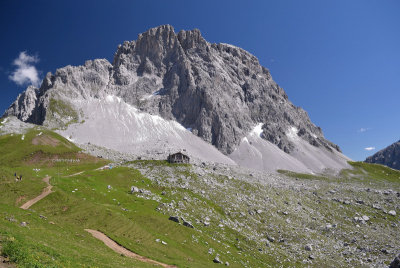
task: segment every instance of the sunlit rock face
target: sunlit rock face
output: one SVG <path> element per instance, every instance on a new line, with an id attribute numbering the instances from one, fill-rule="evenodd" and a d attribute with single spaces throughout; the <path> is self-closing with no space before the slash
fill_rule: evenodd
<path id="1" fill-rule="evenodd" d="M 171 25 L 162 25 L 139 35 L 136 41 L 127 41 L 118 46 L 112 64 L 103 58 L 90 61 L 81 66 L 68 66 L 58 69 L 55 74 L 47 74 L 40 88 L 29 87 L 25 92 L 21 94 L 5 113 L 5 116 L 14 115 L 23 121 L 65 130 L 95 119 L 92 112 L 89 117 L 87 108 L 110 96 L 118 97 L 123 103 L 135 108 L 137 112 L 158 116 L 164 120 L 176 122 L 206 143 L 214 146 L 221 153 L 246 166 L 250 159 L 255 157 L 260 164 L 255 167 L 259 169 L 274 170 L 280 167 L 271 163 L 278 163 L 282 156 L 288 164 L 282 165 L 285 169 L 315 171 L 320 171 L 326 168 L 339 169 L 346 166 L 347 158 L 341 154 L 338 146 L 325 139 L 321 129 L 313 124 L 304 110 L 292 104 L 283 89 L 274 82 L 268 69 L 260 65 L 257 58 L 241 48 L 226 44 L 213 44 L 206 41 L 197 29 L 176 33 Z M 257 127 L 257 146 L 243 143 L 245 138 L 255 131 Z M 125 130 L 125 135 L 135 135 L 142 130 L 134 128 Z M 106 116 L 104 110 L 98 110 L 98 116 Z M 96 125 L 101 129 L 107 129 L 100 122 Z M 124 114 L 119 114 L 119 120 L 123 120 Z M 273 157 L 269 162 L 267 156 Z"/>

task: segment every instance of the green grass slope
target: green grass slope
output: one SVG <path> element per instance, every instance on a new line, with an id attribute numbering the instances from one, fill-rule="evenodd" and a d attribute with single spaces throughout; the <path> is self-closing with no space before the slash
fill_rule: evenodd
<path id="1" fill-rule="evenodd" d="M 223 260 L 230 262 L 230 266 L 241 267 L 240 260 L 244 259 L 241 255 L 242 248 L 237 248 L 235 238 L 242 238 L 238 232 L 226 229 L 232 241 L 221 242 L 213 239 L 215 229 L 200 230 L 192 229 L 168 220 L 169 215 L 162 214 L 158 210 L 159 202 L 171 202 L 168 193 L 172 191 L 191 196 L 196 199 L 196 194 L 184 189 L 170 189 L 160 186 L 141 175 L 136 169 L 125 167 L 117 167 L 106 170 L 97 170 L 108 162 L 99 159 L 80 153 L 80 149 L 60 136 L 50 131 L 31 130 L 24 135 L 8 135 L 0 136 L 0 219 L 0 244 L 2 248 L 2 255 L 19 267 L 149 267 L 149 265 L 117 254 L 86 232 L 85 228 L 95 229 L 104 233 L 121 245 L 139 254 L 158 261 L 183 267 L 207 267 L 215 265 L 212 261 L 215 256 L 208 254 L 209 247 L 218 252 L 225 252 L 229 249 L 230 257 Z M 41 179 L 48 175 L 52 177 L 50 181 L 54 192 L 25 211 L 18 207 L 39 194 L 46 185 Z M 260 266 L 264 263 L 276 263 L 270 256 L 256 254 L 245 258 L 249 266 Z M 151 192 L 150 197 L 129 194 L 129 189 L 133 185 Z M 212 201 L 206 200 L 204 207 L 216 208 Z M 179 167 L 161 161 L 156 163 L 172 168 Z M 14 172 L 22 176 L 22 181 L 15 182 Z M 183 165 L 178 168 L 186 168 L 188 173 L 191 165 Z M 82 171 L 80 175 L 68 176 Z M 21 226 L 21 222 L 26 222 L 27 226 Z M 250 241 L 247 249 L 252 250 Z"/>

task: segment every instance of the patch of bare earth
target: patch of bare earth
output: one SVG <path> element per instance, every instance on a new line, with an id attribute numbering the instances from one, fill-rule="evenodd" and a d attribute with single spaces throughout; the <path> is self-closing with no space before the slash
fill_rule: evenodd
<path id="1" fill-rule="evenodd" d="M 146 263 L 158 265 L 163 267 L 167 267 L 171 268 L 176 266 L 165 264 L 139 255 L 121 246 L 104 234 L 98 231 L 89 229 L 84 230 L 92 234 L 92 236 L 100 240 L 107 246 L 117 253 L 137 260 Z"/>
<path id="2" fill-rule="evenodd" d="M 35 145 L 48 145 L 54 147 L 58 146 L 60 143 L 60 141 L 50 136 L 46 135 L 41 135 L 43 136 L 36 136 L 36 137 L 32 139 L 32 144 Z"/>
<path id="3" fill-rule="evenodd" d="M 8 258 L 6 258 L 2 256 L 0 256 L 0 268 L 14 268 L 16 267 L 15 264 L 14 264 L 10 262 L 9 262 Z"/>

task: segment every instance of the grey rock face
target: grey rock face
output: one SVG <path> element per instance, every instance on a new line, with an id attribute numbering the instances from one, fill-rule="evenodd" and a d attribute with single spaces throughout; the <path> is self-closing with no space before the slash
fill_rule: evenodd
<path id="1" fill-rule="evenodd" d="M 368 163 L 373 163 L 385 165 L 394 169 L 396 169 L 400 170 L 400 140 L 391 145 L 369 157 L 364 161 Z"/>
<path id="2" fill-rule="evenodd" d="M 316 147 L 339 151 L 339 147 L 325 139 L 321 130 L 312 123 L 305 111 L 291 103 L 283 89 L 272 80 L 269 70 L 259 64 L 257 58 L 241 48 L 226 44 L 211 44 L 204 39 L 199 30 L 181 31 L 176 35 L 172 26 L 164 25 L 149 30 L 139 35 L 136 41 L 125 42 L 118 46 L 112 64 L 104 59 L 88 61 L 82 66 L 68 66 L 57 70 L 55 74 L 47 74 L 40 88 L 30 87 L 16 99 L 4 115 L 14 115 L 23 121 L 51 126 L 59 126 L 84 119 L 79 106 L 72 100 L 84 100 L 92 98 L 103 98 L 108 95 L 115 95 L 144 112 L 159 115 L 165 119 L 175 120 L 204 140 L 210 143 L 226 154 L 232 153 L 241 141 L 255 125 L 262 123 L 262 138 L 271 142 L 287 153 L 291 152 L 296 146 L 287 136 L 289 129 L 296 129 L 295 135 Z M 62 100 L 62 106 L 70 112 L 52 108 L 53 99 Z"/>

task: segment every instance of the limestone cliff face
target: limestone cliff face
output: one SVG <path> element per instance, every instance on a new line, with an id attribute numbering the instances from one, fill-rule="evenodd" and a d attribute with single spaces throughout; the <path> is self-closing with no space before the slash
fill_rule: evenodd
<path id="1" fill-rule="evenodd" d="M 400 140 L 383 149 L 371 156 L 366 159 L 365 162 L 369 163 L 373 163 L 385 165 L 394 169 L 396 169 L 400 170 Z"/>
<path id="2" fill-rule="evenodd" d="M 53 126 L 77 122 L 84 119 L 81 109 L 75 100 L 95 98 L 100 99 L 112 94 L 143 111 L 176 121 L 226 154 L 233 152 L 240 142 L 257 124 L 262 123 L 262 138 L 271 142 L 288 154 L 296 147 L 287 136 L 292 131 L 296 135 L 310 144 L 331 151 L 339 151 L 338 147 L 324 138 L 322 131 L 311 122 L 306 112 L 290 102 L 283 89 L 274 82 L 268 69 L 260 65 L 256 57 L 241 48 L 226 44 L 209 44 L 202 36 L 199 30 L 181 31 L 176 34 L 172 26 L 164 25 L 149 30 L 139 35 L 136 41 L 127 41 L 118 46 L 112 64 L 104 59 L 88 61 L 82 66 L 68 66 L 57 70 L 55 74 L 47 74 L 40 88 L 29 87 L 25 92 L 21 94 L 4 115 L 15 115 L 22 121 Z"/>

